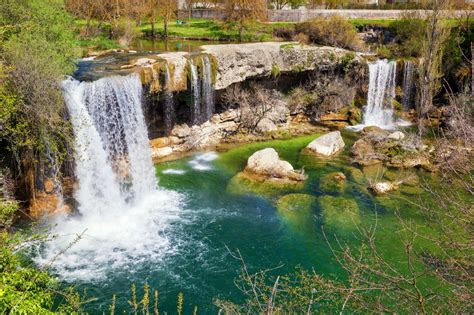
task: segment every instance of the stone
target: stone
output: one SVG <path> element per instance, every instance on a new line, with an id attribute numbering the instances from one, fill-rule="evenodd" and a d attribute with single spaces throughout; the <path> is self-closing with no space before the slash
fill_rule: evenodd
<path id="1" fill-rule="evenodd" d="M 346 177 L 343 173 L 339 172 L 333 172 L 325 175 L 320 178 L 320 182 L 319 186 L 322 192 L 327 193 L 339 193 L 344 191 L 346 187 Z"/>
<path id="2" fill-rule="evenodd" d="M 54 192 L 55 188 L 54 180 L 50 178 L 46 178 L 43 184 L 45 192 L 49 194 Z"/>
<path id="3" fill-rule="evenodd" d="M 182 125 L 177 125 L 172 129 L 171 134 L 173 136 L 175 136 L 179 138 L 183 138 L 187 137 L 191 135 L 191 129 L 188 125 L 184 124 L 180 124 Z"/>
<path id="4" fill-rule="evenodd" d="M 245 172 L 249 172 L 270 177 L 283 178 L 296 181 L 303 181 L 307 179 L 307 176 L 299 172 L 295 171 L 292 165 L 288 162 L 280 159 L 278 154 L 276 150 L 272 148 L 266 148 L 258 151 L 249 157 L 246 168 L 245 167 Z"/>
<path id="5" fill-rule="evenodd" d="M 310 212 L 313 205 L 317 202 L 317 198 L 313 196 L 305 194 L 300 194 L 297 193 L 293 194 L 289 194 L 282 197 L 278 199 L 277 204 L 276 202 L 277 210 L 280 212 L 306 213 Z"/>
<path id="6" fill-rule="evenodd" d="M 361 132 L 362 135 L 374 134 L 381 135 L 387 135 L 388 132 L 385 130 L 377 126 L 367 126 L 363 128 Z"/>
<path id="7" fill-rule="evenodd" d="M 307 194 L 297 193 L 289 194 L 279 198 L 276 203 L 276 207 L 278 212 L 283 220 L 288 224 L 295 227 L 299 230 L 304 229 L 310 224 L 312 223 L 311 218 L 312 211 L 315 205 L 317 205 L 317 198 L 313 196 Z"/>
<path id="8" fill-rule="evenodd" d="M 62 197 L 58 194 L 53 194 L 47 193 L 37 192 L 35 199 L 30 205 L 28 209 L 29 214 L 32 218 L 37 219 L 48 217 L 52 217 L 60 215 L 66 215 L 72 212 L 72 208 L 66 204 L 62 201 Z"/>
<path id="9" fill-rule="evenodd" d="M 162 138 L 158 138 L 150 140 L 150 146 L 153 148 L 162 148 L 170 145 L 171 143 L 171 141 L 169 137 L 160 137 Z"/>
<path id="10" fill-rule="evenodd" d="M 403 132 L 399 131 L 396 131 L 388 135 L 388 138 L 394 140 L 398 140 L 396 141 L 403 140 L 405 138 L 405 134 Z"/>
<path id="11" fill-rule="evenodd" d="M 171 147 L 167 146 L 168 147 L 156 148 L 152 148 L 151 152 L 152 158 L 153 159 L 158 159 L 166 157 L 172 154 L 173 153 L 173 149 Z"/>
<path id="12" fill-rule="evenodd" d="M 267 132 L 276 131 L 278 128 L 273 121 L 268 118 L 264 118 L 260 120 L 261 121 L 257 124 L 256 128 L 258 132 Z"/>
<path id="13" fill-rule="evenodd" d="M 364 166 L 372 165 L 381 163 L 381 156 L 376 153 L 375 149 L 372 144 L 372 143 L 364 139 L 358 139 L 353 145 L 350 150 L 350 152 L 353 157 L 353 162 L 359 165 Z"/>
<path id="14" fill-rule="evenodd" d="M 328 113 L 321 115 L 319 118 L 320 121 L 348 121 L 349 119 L 349 118 L 348 114 L 344 113 Z"/>
<path id="15" fill-rule="evenodd" d="M 306 148 L 312 152 L 320 155 L 328 157 L 336 154 L 340 152 L 344 149 L 345 144 L 342 138 L 340 131 L 335 131 L 321 136 L 312 141 Z"/>
<path id="16" fill-rule="evenodd" d="M 359 208 L 356 201 L 352 199 L 341 197 L 335 197 L 326 195 L 319 198 L 319 204 L 320 204 L 323 223 L 328 226 L 340 230 L 354 230 L 357 225 L 361 223 L 361 217 Z"/>
<path id="17" fill-rule="evenodd" d="M 378 195 L 382 195 L 398 190 L 400 184 L 392 182 L 385 181 L 383 182 L 376 182 L 371 184 L 369 188 L 374 194 Z"/>

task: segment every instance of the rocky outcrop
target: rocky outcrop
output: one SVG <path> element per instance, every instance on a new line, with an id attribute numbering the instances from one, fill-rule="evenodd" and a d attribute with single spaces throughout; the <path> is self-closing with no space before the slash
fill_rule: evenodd
<path id="1" fill-rule="evenodd" d="M 360 56 L 352 52 L 340 48 L 330 47 L 322 47 L 302 45 L 298 43 L 264 42 L 264 43 L 209 45 L 201 46 L 202 53 L 212 57 L 215 76 L 215 90 L 222 90 L 233 84 L 254 78 L 271 76 L 274 72 L 283 73 L 294 73 L 318 69 L 322 70 L 335 68 L 344 63 L 351 62 L 356 63 L 360 61 Z M 155 92 L 162 88 L 159 83 L 159 75 L 163 70 L 166 63 L 172 74 L 172 82 L 171 91 L 181 91 L 187 88 L 187 69 L 188 60 L 195 57 L 196 53 L 175 52 L 156 55 L 140 59 L 127 67 L 135 68 L 140 74 L 144 84 L 150 84 Z"/>
<path id="2" fill-rule="evenodd" d="M 250 78 L 270 76 L 272 72 L 285 73 L 306 71 L 318 69 L 326 69 L 333 68 L 341 62 L 342 58 L 348 55 L 349 51 L 343 49 L 331 47 L 319 47 L 302 45 L 298 43 L 265 42 L 265 43 L 238 44 L 220 45 L 210 45 L 202 47 L 203 52 L 213 55 L 217 63 L 217 68 L 216 89 L 223 89 L 235 83 L 242 82 Z M 354 55 L 354 61 L 359 57 Z"/>
<path id="3" fill-rule="evenodd" d="M 344 149 L 345 144 L 342 138 L 340 131 L 335 131 L 321 136 L 312 141 L 306 148 L 308 150 L 313 153 L 323 156 L 328 157 L 336 154 L 340 152 Z"/>
<path id="4" fill-rule="evenodd" d="M 271 148 L 267 148 L 256 152 L 251 156 L 249 157 L 247 165 L 244 171 L 248 173 L 259 175 L 270 178 L 277 178 L 288 181 L 293 181 L 297 182 L 306 180 L 308 177 L 301 172 L 295 171 L 292 165 L 288 162 L 280 159 L 278 154 L 275 149 Z"/>

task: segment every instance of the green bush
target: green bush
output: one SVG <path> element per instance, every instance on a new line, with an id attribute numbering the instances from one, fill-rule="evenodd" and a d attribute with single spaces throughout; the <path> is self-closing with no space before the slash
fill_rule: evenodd
<path id="1" fill-rule="evenodd" d="M 398 56 L 411 57 L 419 57 L 419 54 L 422 48 L 422 45 L 425 40 L 424 37 L 425 35 L 423 31 L 425 28 L 425 21 L 421 19 L 413 17 L 407 17 L 396 21 L 392 22 L 389 28 L 391 32 L 395 35 L 395 42 L 399 45 L 396 45 L 396 53 Z"/>
<path id="2" fill-rule="evenodd" d="M 339 16 L 331 16 L 326 18 L 318 18 L 305 22 L 296 25 L 296 32 L 305 34 L 309 37 L 310 41 L 316 44 L 333 46 L 356 50 L 362 49 L 362 42 L 359 37 L 355 28 L 349 21 Z"/>

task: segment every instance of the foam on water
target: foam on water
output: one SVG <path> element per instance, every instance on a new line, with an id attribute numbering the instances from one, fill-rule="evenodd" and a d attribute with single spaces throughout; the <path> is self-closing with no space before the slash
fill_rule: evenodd
<path id="1" fill-rule="evenodd" d="M 186 171 L 185 170 L 177 169 L 167 169 L 161 172 L 164 174 L 169 174 L 182 175 L 186 173 Z"/>
<path id="2" fill-rule="evenodd" d="M 212 170 L 213 168 L 212 163 L 209 163 L 218 158 L 218 156 L 216 152 L 206 152 L 208 153 L 204 153 L 196 155 L 190 162 L 189 160 L 189 164 L 193 169 L 201 171 L 205 171 Z"/>

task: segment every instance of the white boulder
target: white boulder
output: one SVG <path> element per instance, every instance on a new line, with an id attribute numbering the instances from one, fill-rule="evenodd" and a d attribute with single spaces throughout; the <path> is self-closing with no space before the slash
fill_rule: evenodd
<path id="1" fill-rule="evenodd" d="M 294 180 L 303 181 L 308 177 L 300 173 L 295 171 L 292 165 L 288 162 L 280 159 L 278 154 L 275 149 L 271 148 L 267 148 L 256 152 L 251 156 L 249 157 L 246 169 L 246 171 L 261 175 L 270 176 L 268 177 L 286 178 Z"/>
<path id="2" fill-rule="evenodd" d="M 388 135 L 388 138 L 394 140 L 403 140 L 405 138 L 405 134 L 403 132 L 399 131 L 396 131 Z"/>
<path id="3" fill-rule="evenodd" d="M 340 131 L 335 131 L 321 136 L 312 141 L 306 148 L 315 153 L 320 155 L 327 156 L 331 156 L 338 153 L 344 149 L 345 144 L 342 138 Z"/>

